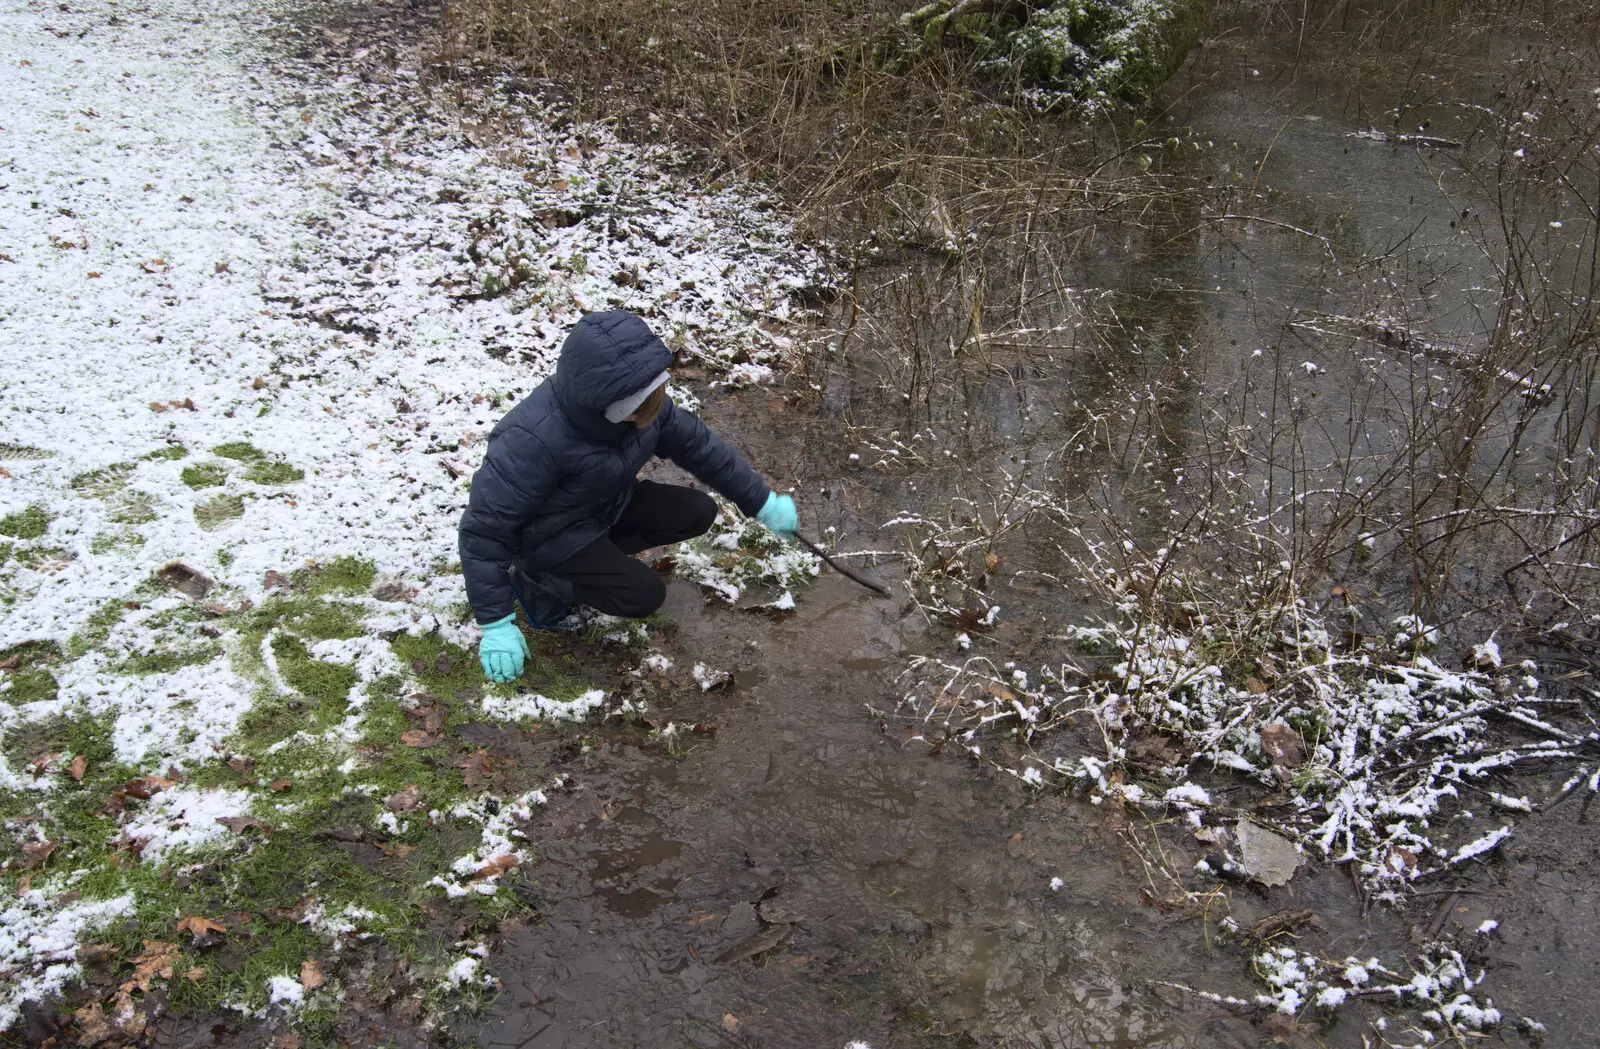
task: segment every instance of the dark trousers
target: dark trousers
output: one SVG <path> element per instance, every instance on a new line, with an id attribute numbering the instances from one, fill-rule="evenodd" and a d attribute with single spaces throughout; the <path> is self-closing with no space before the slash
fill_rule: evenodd
<path id="1" fill-rule="evenodd" d="M 603 613 L 628 618 L 643 618 L 655 612 L 665 600 L 665 583 L 653 569 L 630 555 L 651 547 L 683 541 L 707 532 L 718 514 L 716 502 L 706 493 L 691 488 L 642 480 L 636 481 L 630 502 L 608 534 L 545 572 L 571 585 L 571 603 L 588 605 Z"/>

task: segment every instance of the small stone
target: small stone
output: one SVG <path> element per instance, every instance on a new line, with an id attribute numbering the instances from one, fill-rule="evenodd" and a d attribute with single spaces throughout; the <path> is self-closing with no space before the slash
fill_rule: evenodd
<path id="1" fill-rule="evenodd" d="M 1242 857 L 1240 865 L 1242 872 L 1268 886 L 1286 885 L 1295 874 L 1303 858 L 1294 844 L 1281 836 L 1246 820 L 1239 820 L 1235 829 Z"/>
<path id="2" fill-rule="evenodd" d="M 375 599 L 386 602 L 399 603 L 409 602 L 417 596 L 418 592 L 415 588 L 408 586 L 402 581 L 395 580 L 380 583 L 373 587 L 372 595 Z"/>
<path id="3" fill-rule="evenodd" d="M 193 600 L 199 601 L 206 597 L 216 585 L 216 579 L 178 559 L 162 565 L 155 573 L 157 579 L 170 588 Z"/>

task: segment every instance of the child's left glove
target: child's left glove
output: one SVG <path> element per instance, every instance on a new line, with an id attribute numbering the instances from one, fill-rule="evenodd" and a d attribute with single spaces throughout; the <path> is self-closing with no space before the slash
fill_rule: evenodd
<path id="1" fill-rule="evenodd" d="M 799 525 L 796 506 L 792 497 L 771 492 L 761 510 L 756 515 L 756 520 L 781 538 L 792 539 L 796 533 Z"/>
<path id="2" fill-rule="evenodd" d="M 496 682 L 510 682 L 522 674 L 525 660 L 529 653 L 526 641 L 516 624 L 514 614 L 482 627 L 483 636 L 479 646 L 480 661 L 487 677 Z"/>

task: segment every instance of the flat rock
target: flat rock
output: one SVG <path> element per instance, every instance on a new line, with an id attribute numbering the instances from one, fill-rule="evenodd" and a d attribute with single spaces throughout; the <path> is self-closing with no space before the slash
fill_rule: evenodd
<path id="1" fill-rule="evenodd" d="M 1239 820 L 1235 831 L 1241 854 L 1240 868 L 1245 875 L 1269 886 L 1288 884 L 1303 859 L 1293 843 L 1281 836 L 1246 820 Z"/>

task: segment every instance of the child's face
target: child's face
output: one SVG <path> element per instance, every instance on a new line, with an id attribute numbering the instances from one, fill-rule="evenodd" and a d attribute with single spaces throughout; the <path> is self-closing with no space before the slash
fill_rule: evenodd
<path id="1" fill-rule="evenodd" d="M 657 388 L 636 411 L 626 418 L 638 428 L 642 429 L 649 426 L 659 414 L 665 401 L 665 386 Z"/>

